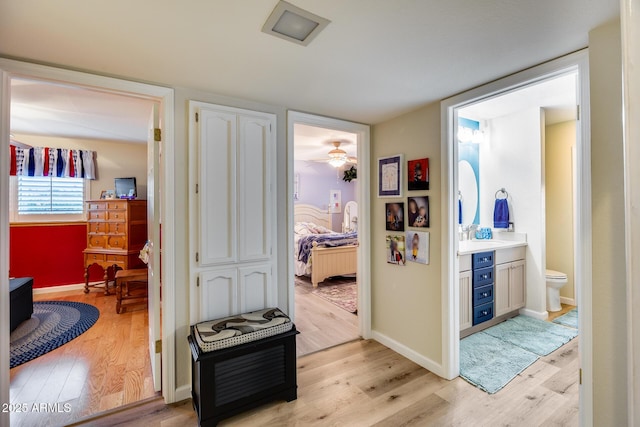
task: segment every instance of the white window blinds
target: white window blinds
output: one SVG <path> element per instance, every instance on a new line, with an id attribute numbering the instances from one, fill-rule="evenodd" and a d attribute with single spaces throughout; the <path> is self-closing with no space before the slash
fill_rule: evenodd
<path id="1" fill-rule="evenodd" d="M 64 178 L 40 176 L 18 176 L 17 197 L 17 207 L 18 215 L 49 214 L 83 214 L 85 196 L 84 195 L 85 185 L 82 178 Z"/>

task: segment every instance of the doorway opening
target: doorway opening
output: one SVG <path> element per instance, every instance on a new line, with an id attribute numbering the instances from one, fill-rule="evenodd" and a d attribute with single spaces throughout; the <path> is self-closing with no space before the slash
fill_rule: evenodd
<path id="1" fill-rule="evenodd" d="M 370 290 L 368 255 L 363 249 L 368 247 L 368 223 L 369 126 L 300 113 L 289 112 L 288 120 L 289 166 L 289 243 L 292 257 L 289 263 L 289 312 L 301 331 L 307 331 L 308 340 L 298 342 L 298 356 L 307 354 L 362 337 L 368 337 L 370 329 Z"/>
<path id="2" fill-rule="evenodd" d="M 574 155 L 570 152 L 565 156 L 568 163 L 559 168 L 568 178 L 569 198 L 571 226 L 569 226 L 574 254 L 568 262 L 577 289 L 565 295 L 564 301 L 580 306 L 578 328 L 580 335 L 578 350 L 584 378 L 580 387 L 580 417 L 589 416 L 582 409 L 591 407 L 591 281 L 589 273 L 591 254 L 589 106 L 588 55 L 584 50 L 494 82 L 444 101 L 442 107 L 443 145 L 447 147 L 441 155 L 447 188 L 443 210 L 446 255 L 442 265 L 443 279 L 443 368 L 450 379 L 459 375 L 459 342 L 461 326 L 461 284 L 459 254 L 462 246 L 460 229 L 472 225 L 487 227 L 493 226 L 493 201 L 506 193 L 520 203 L 509 203 L 514 224 L 504 227 L 511 231 L 499 234 L 509 240 L 521 231 L 527 243 L 526 255 L 525 298 L 518 312 L 543 320 L 548 317 L 545 272 L 557 260 L 546 247 L 548 222 L 559 220 L 550 217 L 547 208 L 555 203 L 546 197 L 557 190 L 545 187 L 545 155 L 545 141 L 551 145 L 554 124 L 545 127 L 545 120 L 558 116 L 557 122 L 573 130 Z M 488 161 L 497 163 L 477 175 L 461 147 L 459 124 L 469 118 L 486 137 L 479 139 L 479 150 L 503 150 Z M 554 101 L 533 106 L 531 98 L 539 89 L 564 81 L 575 101 L 573 108 L 554 110 Z M 509 118 L 509 111 L 500 112 L 499 108 L 509 104 L 498 101 L 509 99 L 515 102 L 518 93 L 525 94 L 522 98 L 521 112 L 529 108 L 531 119 L 528 130 L 516 127 L 505 131 L 517 121 L 515 115 Z M 528 146 L 532 153 L 516 146 L 534 134 Z M 474 201 L 474 209 L 461 208 L 461 202 Z M 510 132 L 514 132 L 500 147 L 499 140 Z M 527 168 L 515 167 L 519 161 L 528 162 Z M 475 187 L 477 193 L 470 197 L 458 191 L 473 192 Z M 495 127 L 505 117 L 504 126 Z M 523 173 L 525 169 L 530 171 L 530 176 Z M 518 109 L 511 104 L 512 112 Z"/>
<path id="3" fill-rule="evenodd" d="M 138 197 L 148 199 L 155 209 L 148 210 L 148 222 L 157 225 L 149 229 L 148 239 L 151 245 L 156 244 L 149 255 L 158 261 L 155 271 L 149 271 L 149 313 L 142 309 L 140 315 L 146 320 L 140 325 L 142 334 L 148 336 L 149 340 L 140 341 L 140 358 L 151 359 L 152 374 L 144 386 L 152 392 L 162 389 L 162 393 L 167 403 L 173 399 L 173 381 L 165 380 L 173 377 L 174 363 L 173 346 L 170 337 L 163 346 L 158 345 L 162 337 L 168 337 L 167 331 L 171 329 L 174 310 L 167 302 L 166 296 L 173 294 L 173 280 L 162 281 L 164 299 L 160 304 L 159 295 L 161 278 L 168 279 L 173 273 L 173 249 L 169 247 L 164 248 L 162 272 L 158 269 L 160 252 L 159 223 L 163 222 L 163 242 L 173 241 L 172 210 L 168 202 L 173 191 L 172 181 L 166 178 L 174 171 L 164 154 L 173 153 L 173 90 L 115 79 L 6 60 L 2 60 L 0 65 L 7 90 L 2 92 L 2 118 L 5 124 L 11 123 L 8 108 L 11 103 L 11 83 L 37 82 L 37 84 L 61 87 L 68 90 L 130 98 L 146 106 L 146 119 L 142 124 L 148 136 L 156 133 L 149 129 L 149 123 L 163 129 L 162 142 L 143 136 L 144 140 L 140 144 L 142 151 L 137 158 L 144 163 L 140 172 L 143 179 L 138 181 L 143 185 L 146 180 L 148 185 L 138 187 Z M 3 230 L 9 235 L 8 194 L 0 204 L 2 210 L 1 216 Z M 9 391 L 9 369 L 0 371 L 2 389 Z M 30 140 L 40 145 L 39 138 L 47 138 L 39 135 L 31 136 L 26 132 L 15 139 Z M 9 126 L 5 126 L 6 134 L 2 136 L 2 146 L 5 152 L 9 151 Z M 87 200 L 99 198 L 103 189 L 95 187 L 85 196 Z M 4 188 L 8 188 L 9 170 L 2 167 L 0 178 Z M 9 275 L 8 253 L 6 262 L 0 263 L 1 273 Z M 115 397 L 108 406 L 113 407 L 121 406 L 125 402 Z M 92 405 L 92 413 L 103 411 L 105 406 Z M 114 142 L 108 150 L 117 151 L 118 142 Z M 161 353 L 165 360 L 161 367 L 158 360 Z M 147 164 L 147 159 L 156 161 L 150 168 Z M 155 176 L 155 182 L 148 182 L 148 176 Z M 115 296 L 113 296 L 113 307 L 109 306 L 115 314 Z M 9 290 L 3 285 L 1 290 L 3 294 Z M 100 157 L 99 151 L 96 161 L 99 167 Z M 41 110 L 41 117 L 47 117 L 45 112 Z M 82 293 L 82 289 L 68 291 Z M 164 152 L 161 158 L 160 153 L 161 145 Z M 86 112 L 78 110 L 77 114 L 81 115 Z M 91 144 L 95 139 L 87 138 Z M 85 411 L 78 416 L 88 415 Z M 114 128 L 114 136 L 119 131 Z M 147 317 L 149 327 L 145 327 Z M 89 295 L 98 293 L 93 290 Z M 37 104 L 37 95 L 33 102 Z"/>

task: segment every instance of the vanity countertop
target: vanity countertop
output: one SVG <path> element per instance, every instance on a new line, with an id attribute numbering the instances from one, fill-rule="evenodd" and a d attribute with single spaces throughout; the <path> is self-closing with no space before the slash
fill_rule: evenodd
<path id="1" fill-rule="evenodd" d="M 475 240 L 465 240 L 459 242 L 458 255 L 465 255 L 480 252 L 511 248 L 523 246 L 527 246 L 527 241 L 509 241 L 505 240 L 483 239 Z"/>

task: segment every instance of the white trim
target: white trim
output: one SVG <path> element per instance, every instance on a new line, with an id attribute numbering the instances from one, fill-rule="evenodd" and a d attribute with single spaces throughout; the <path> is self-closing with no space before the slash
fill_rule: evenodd
<path id="1" fill-rule="evenodd" d="M 0 58 L 0 69 L 8 72 L 7 77 L 23 77 L 64 82 L 75 85 L 88 86 L 98 90 L 125 93 L 130 96 L 159 100 L 161 104 L 161 121 L 163 129 L 163 163 L 161 180 L 163 193 L 161 210 L 163 214 L 163 255 L 162 278 L 163 287 L 162 312 L 162 358 L 163 382 L 162 393 L 166 403 L 175 402 L 176 391 L 175 386 L 176 369 L 175 346 L 176 305 L 175 292 L 175 230 L 174 197 L 175 193 L 174 138 L 174 89 L 75 71 Z M 5 384 L 5 371 L 9 365 L 8 361 L 0 367 L 1 389 L 9 388 L 8 378 Z M 0 274 L 5 274 L 3 265 L 8 259 L 8 253 L 0 251 Z M 9 213 L 4 198 L 0 203 L 0 219 Z M 6 165 L 0 168 L 0 183 L 4 183 L 8 176 Z M 8 129 L 8 112 L 3 111 L 2 122 L 2 129 Z M 3 93 L 2 105 L 8 105 L 8 85 Z M 3 147 L 8 147 L 8 135 L 3 135 Z M 0 296 L 9 294 L 1 284 Z M 0 225 L 5 230 L 4 218 Z M 0 297 L 0 302 L 6 299 Z"/>
<path id="2" fill-rule="evenodd" d="M 10 330 L 5 326 L 10 324 L 9 281 L 4 279 L 9 277 L 9 176 L 9 161 L 0 161 L 0 194 L 7 196 L 0 197 L 0 233 L 3 237 L 0 240 L 0 279 L 0 326 L 0 348 L 4 350 L 0 351 L 0 403 L 10 403 L 10 397 L 10 352 L 5 350 L 10 348 Z M 10 105 L 9 90 L 9 79 L 4 66 L 0 62 L 0 150 L 3 154 L 2 158 L 5 159 L 4 154 L 9 152 L 9 109 Z M 10 423 L 9 411 L 0 411 L 0 425 L 4 426 Z"/>
<path id="3" fill-rule="evenodd" d="M 46 287 L 42 288 L 33 288 L 33 295 L 46 294 L 56 293 L 59 292 L 72 291 L 84 289 L 85 285 L 84 283 L 80 283 L 76 284 L 72 284 L 55 286 Z M 91 284 L 102 284 L 105 282 L 101 281 L 99 282 L 89 283 Z"/>
<path id="4" fill-rule="evenodd" d="M 175 402 L 178 402 L 192 398 L 191 389 L 191 383 L 178 387 L 175 391 Z"/>
<path id="5" fill-rule="evenodd" d="M 573 305 L 571 306 L 576 306 L 576 300 L 575 298 L 563 297 L 561 295 L 560 300 L 560 301 L 562 304 Z"/>
<path id="6" fill-rule="evenodd" d="M 288 111 L 287 126 L 287 151 L 288 155 L 287 174 L 287 213 L 288 223 L 286 244 L 287 248 L 287 254 L 293 254 L 294 205 L 293 195 L 294 183 L 294 124 L 299 123 L 319 127 L 344 131 L 357 134 L 358 182 L 358 231 L 359 248 L 358 253 L 358 314 L 360 334 L 365 340 L 371 336 L 371 282 L 370 277 L 371 265 L 369 248 L 371 247 L 370 238 L 370 184 L 370 127 L 366 125 L 294 111 Z M 295 320 L 294 264 L 292 255 L 287 259 L 288 297 L 288 314 Z"/>
<path id="7" fill-rule="evenodd" d="M 442 191 L 442 248 L 442 322 L 443 326 L 442 351 L 444 377 L 450 379 L 459 374 L 459 303 L 459 287 L 457 283 L 458 267 L 457 257 L 451 255 L 457 252 L 458 242 L 456 230 L 457 210 L 453 208 L 457 202 L 457 166 L 456 162 L 457 148 L 453 140 L 457 109 L 497 95 L 506 93 L 565 73 L 571 70 L 578 70 L 578 100 L 581 115 L 577 129 L 578 152 L 577 159 L 580 174 L 576 190 L 578 217 L 576 228 L 581 238 L 581 245 L 576 246 L 576 281 L 581 287 L 578 295 L 580 340 L 579 344 L 580 362 L 582 370 L 582 384 L 580 390 L 580 422 L 584 427 L 593 425 L 592 342 L 592 281 L 590 271 L 592 255 L 591 249 L 592 241 L 590 127 L 588 51 L 586 49 L 512 75 L 442 101 L 441 108 L 442 155 L 441 160 L 443 182 Z M 539 316 L 543 313 L 531 313 Z"/>
<path id="8" fill-rule="evenodd" d="M 640 71 L 637 66 L 640 59 L 640 43 L 637 38 L 640 33 L 640 18 L 637 12 L 640 8 L 640 0 L 621 0 L 621 29 L 623 68 L 623 107 L 625 182 L 626 267 L 627 337 L 628 346 L 627 355 L 627 379 L 627 392 L 628 426 L 640 426 L 640 314 L 637 309 L 640 304 L 640 263 L 634 261 L 640 257 L 640 188 L 638 184 L 640 176 L 639 168 L 640 150 L 640 125 L 637 119 L 639 108 L 637 102 L 640 91 Z"/>
<path id="9" fill-rule="evenodd" d="M 404 345 L 381 333 L 374 330 L 371 333 L 371 338 L 382 344 L 424 368 L 441 377 L 445 377 L 442 365 L 437 363 L 430 359 L 422 355 L 410 348 Z"/>

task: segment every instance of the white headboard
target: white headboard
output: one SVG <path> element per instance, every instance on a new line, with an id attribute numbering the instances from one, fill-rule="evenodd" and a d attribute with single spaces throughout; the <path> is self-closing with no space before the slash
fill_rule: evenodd
<path id="1" fill-rule="evenodd" d="M 302 222 L 312 222 L 330 229 L 332 228 L 332 219 L 331 214 L 329 214 L 327 210 L 320 209 L 314 206 L 306 204 L 294 204 L 294 219 L 295 223 Z"/>

